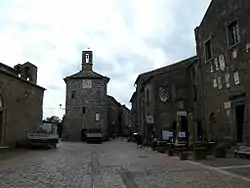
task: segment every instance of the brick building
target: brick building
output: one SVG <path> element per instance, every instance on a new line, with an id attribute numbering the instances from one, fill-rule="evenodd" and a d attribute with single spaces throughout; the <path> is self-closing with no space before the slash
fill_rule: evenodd
<path id="1" fill-rule="evenodd" d="M 137 78 L 135 83 L 136 87 L 136 91 L 133 95 L 130 101 L 132 102 L 133 122 L 134 126 L 138 127 L 138 131 L 145 137 L 149 138 L 153 130 L 159 137 L 161 134 L 161 129 L 176 130 L 176 122 L 177 112 L 181 113 L 182 119 L 181 125 L 183 131 L 188 129 L 186 116 L 188 111 L 192 110 L 199 128 L 199 134 L 202 135 L 201 121 L 200 104 L 199 106 L 200 97 L 198 89 L 200 86 L 200 79 L 198 62 L 198 58 L 195 56 L 177 63 L 148 72 L 139 75 Z M 151 123 L 147 120 L 151 119 Z"/>
<path id="2" fill-rule="evenodd" d="M 42 117 L 43 113 L 42 109 L 43 103 L 43 98 L 45 89 L 37 85 L 37 67 L 28 62 L 23 64 L 24 65 L 19 64 L 12 68 L 4 64 L 0 63 L 0 144 L 11 146 L 9 147 L 15 146 L 16 142 L 20 141 L 25 138 L 26 132 L 32 132 L 36 130 L 42 121 Z"/>
<path id="3" fill-rule="evenodd" d="M 250 78 L 250 20 L 249 14 L 250 8 L 250 0 L 236 0 L 232 1 L 226 0 L 213 0 L 210 5 L 200 25 L 195 30 L 197 53 L 199 57 L 202 77 L 202 103 L 204 115 L 204 123 L 207 134 L 217 138 L 224 137 L 229 137 L 238 142 L 246 141 L 250 135 L 250 112 L 249 108 L 250 102 L 250 92 L 249 88 Z"/>
<path id="4" fill-rule="evenodd" d="M 110 79 L 97 73 L 93 71 L 93 55 L 92 51 L 82 51 L 82 69 L 77 73 L 70 76 L 67 76 L 64 80 L 66 84 L 66 108 L 64 126 L 64 138 L 70 140 L 80 141 L 84 135 L 87 128 L 100 128 L 104 136 L 107 136 L 108 132 L 107 131 L 107 85 Z"/>

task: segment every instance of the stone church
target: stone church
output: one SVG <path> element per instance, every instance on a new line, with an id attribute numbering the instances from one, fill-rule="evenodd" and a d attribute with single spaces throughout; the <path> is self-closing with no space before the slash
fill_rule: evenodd
<path id="1" fill-rule="evenodd" d="M 38 69 L 33 63 L 27 62 L 23 64 L 18 64 L 13 67 L 0 63 L 0 146 L 7 146 L 11 148 L 16 146 L 16 144 L 26 138 L 27 133 L 36 131 L 42 121 L 43 109 L 43 100 L 45 88 L 42 87 L 37 84 L 37 77 Z"/>
<path id="2" fill-rule="evenodd" d="M 68 140 L 77 141 L 83 140 L 87 128 L 96 128 L 101 129 L 104 137 L 106 137 L 108 133 L 107 132 L 107 85 L 110 79 L 110 78 L 99 74 L 93 71 L 93 51 L 82 51 L 82 70 L 70 76 L 67 76 L 64 80 L 66 84 L 66 107 L 65 111 L 64 134 L 64 139 Z"/>

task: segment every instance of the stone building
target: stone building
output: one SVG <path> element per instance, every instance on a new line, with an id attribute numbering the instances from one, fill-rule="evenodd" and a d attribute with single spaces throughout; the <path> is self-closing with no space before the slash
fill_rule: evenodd
<path id="1" fill-rule="evenodd" d="M 97 73 L 93 71 L 93 55 L 92 51 L 82 51 L 82 69 L 77 73 L 70 76 L 67 76 L 64 80 L 66 84 L 66 105 L 64 134 L 64 138 L 70 140 L 80 141 L 84 136 L 87 128 L 96 128 L 101 129 L 104 136 L 107 136 L 107 85 L 110 79 Z"/>
<path id="2" fill-rule="evenodd" d="M 131 120 L 131 115 L 130 111 L 125 105 L 121 105 L 114 97 L 110 96 L 108 96 L 108 107 L 107 111 L 108 123 L 108 130 L 109 136 L 115 135 L 118 136 L 128 136 L 130 132 Z"/>
<path id="3" fill-rule="evenodd" d="M 250 19 L 249 15 L 250 9 L 250 0 L 237 0 L 233 1 L 225 0 L 212 0 L 212 1 L 200 25 L 195 30 L 197 53 L 199 57 L 202 77 L 202 103 L 204 115 L 204 123 L 207 134 L 217 138 L 225 137 L 229 137 L 238 142 L 249 141 L 250 131 L 250 112 L 249 108 L 250 102 L 250 91 L 249 89 L 250 77 Z"/>
<path id="4" fill-rule="evenodd" d="M 121 126 L 120 128 L 121 122 L 120 110 L 121 104 L 113 97 L 108 95 L 108 106 L 107 110 L 108 124 L 108 135 L 111 136 L 115 135 L 119 135 L 119 134 L 121 130 Z"/>
<path id="5" fill-rule="evenodd" d="M 124 136 L 129 136 L 131 128 L 132 128 L 132 124 L 131 126 L 132 123 L 131 120 L 132 122 L 131 110 L 130 110 L 124 105 L 123 104 L 120 108 L 121 118 L 121 135 Z"/>
<path id="6" fill-rule="evenodd" d="M 200 104 L 199 106 L 200 97 L 198 88 L 200 87 L 200 79 L 198 63 L 198 58 L 195 56 L 177 63 L 148 72 L 139 75 L 137 78 L 135 83 L 136 87 L 136 91 L 131 98 L 132 106 L 133 120 L 134 126 L 139 128 L 138 130 L 143 137 L 149 138 L 153 131 L 155 131 L 156 135 L 161 136 L 161 129 L 176 130 L 176 121 L 177 114 L 182 117 L 181 123 L 182 131 L 188 131 L 187 118 L 187 112 L 191 110 L 193 112 L 197 122 L 199 135 L 202 135 L 201 121 Z"/>
<path id="7" fill-rule="evenodd" d="M 131 128 L 133 132 L 138 132 L 138 127 L 137 120 L 136 122 L 137 117 L 136 115 L 138 110 L 137 109 L 137 102 L 136 104 L 137 98 L 137 94 L 138 93 L 134 92 L 131 97 L 130 101 L 129 101 L 131 104 Z"/>
<path id="8" fill-rule="evenodd" d="M 37 85 L 37 67 L 28 62 L 23 64 L 24 65 L 19 64 L 12 68 L 4 64 L 0 63 L 0 145 L 6 145 L 12 148 L 19 141 L 25 138 L 26 132 L 32 132 L 36 130 L 42 121 L 43 109 L 42 111 L 43 103 L 43 98 L 45 89 Z"/>

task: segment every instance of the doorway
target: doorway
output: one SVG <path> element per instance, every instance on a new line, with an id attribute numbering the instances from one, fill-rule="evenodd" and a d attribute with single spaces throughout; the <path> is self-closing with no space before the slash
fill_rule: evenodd
<path id="1" fill-rule="evenodd" d="M 236 140 L 238 143 L 242 143 L 243 141 L 243 132 L 244 120 L 245 104 L 240 104 L 235 106 L 235 118 L 236 134 Z"/>

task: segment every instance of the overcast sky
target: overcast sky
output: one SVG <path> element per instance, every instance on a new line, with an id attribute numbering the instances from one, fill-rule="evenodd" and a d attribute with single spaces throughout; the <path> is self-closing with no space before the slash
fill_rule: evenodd
<path id="1" fill-rule="evenodd" d="M 63 80 L 65 76 L 73 74 L 81 69 L 81 51 L 85 50 L 89 47 L 94 53 L 94 70 L 111 78 L 108 87 L 108 94 L 113 96 L 120 102 L 130 107 L 129 100 L 134 90 L 134 82 L 138 74 L 173 63 L 182 59 L 195 55 L 194 28 L 199 25 L 211 0 L 7 0 L 5 1 L 0 1 L 0 62 L 4 63 L 10 66 L 28 61 L 34 64 L 38 67 L 38 84 L 46 88 L 44 99 L 44 118 L 53 115 L 57 115 L 61 117 L 64 112 L 59 108 L 59 104 L 65 104 L 65 84 Z"/>

